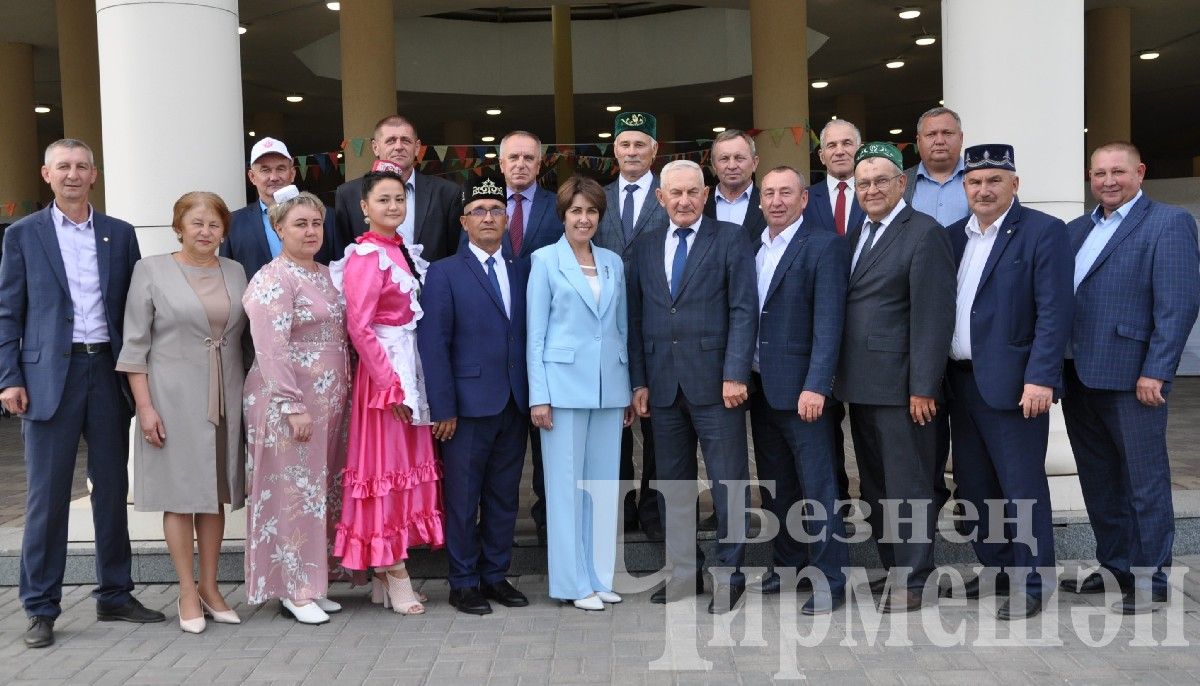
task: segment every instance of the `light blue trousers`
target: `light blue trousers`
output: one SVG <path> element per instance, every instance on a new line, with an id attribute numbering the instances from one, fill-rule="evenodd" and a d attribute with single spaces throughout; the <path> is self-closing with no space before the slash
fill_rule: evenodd
<path id="1" fill-rule="evenodd" d="M 547 512 L 547 536 L 550 597 L 563 600 L 574 600 L 586 597 L 596 591 L 612 591 L 617 538 L 620 446 L 624 408 L 592 409 L 569 409 L 556 407 L 552 409 L 553 430 L 541 429 L 543 464 Z"/>

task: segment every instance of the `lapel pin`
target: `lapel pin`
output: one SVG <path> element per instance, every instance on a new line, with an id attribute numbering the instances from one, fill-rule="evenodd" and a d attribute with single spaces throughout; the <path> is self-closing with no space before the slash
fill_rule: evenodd
<path id="1" fill-rule="evenodd" d="M 1011 234 L 1013 232 L 1011 228 L 1006 231 L 1006 234 Z"/>
<path id="2" fill-rule="evenodd" d="M 105 242 L 107 242 L 109 241 L 109 237 L 106 236 L 101 239 Z"/>

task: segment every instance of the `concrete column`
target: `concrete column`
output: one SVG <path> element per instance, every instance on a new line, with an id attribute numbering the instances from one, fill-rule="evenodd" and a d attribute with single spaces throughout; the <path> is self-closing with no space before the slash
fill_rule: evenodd
<path id="1" fill-rule="evenodd" d="M 260 111 L 254 113 L 251 118 L 251 130 L 255 132 L 254 140 L 266 137 L 271 137 L 280 139 L 287 143 L 285 132 L 283 112 L 278 111 Z"/>
<path id="2" fill-rule="evenodd" d="M 1112 140 L 1131 140 L 1131 10 L 1127 7 L 1106 7 L 1089 11 L 1085 14 L 1085 96 L 1086 106 L 1084 123 L 1087 128 L 1085 154 Z"/>
<path id="3" fill-rule="evenodd" d="M 557 4 L 551 7 L 554 84 L 555 132 L 555 142 L 564 143 L 577 143 L 575 130 L 571 22 L 570 5 Z M 559 182 L 565 181 L 574 171 L 574 159 L 563 157 L 555 167 Z"/>
<path id="4" fill-rule="evenodd" d="M 5 105 L 0 108 L 0 131 L 4 132 L 6 142 L 0 149 L 0 221 L 7 223 L 25 216 L 32 205 L 38 201 L 41 181 L 39 171 L 42 164 L 38 149 L 37 126 L 34 110 L 33 45 L 18 43 L 0 43 L 0 78 L 5 84 Z M 13 215 L 8 213 L 10 203 L 15 204 Z"/>
<path id="5" fill-rule="evenodd" d="M 376 121 L 397 111 L 396 89 L 395 36 L 394 8 L 392 0 L 355 0 L 343 3 L 339 12 L 341 61 L 343 126 L 345 139 L 364 138 L 370 140 Z M 368 144 L 362 157 L 351 154 L 345 157 L 347 179 L 357 178 L 369 170 L 373 161 Z"/>
<path id="6" fill-rule="evenodd" d="M 753 126 L 765 131 L 756 138 L 756 148 L 761 159 L 760 168 L 769 169 L 782 164 L 790 165 L 808 175 L 810 158 L 807 133 L 797 145 L 790 130 L 781 135 L 777 146 L 769 129 L 787 128 L 805 125 L 809 117 L 807 51 L 807 0 L 749 0 L 752 66 Z"/>
<path id="7" fill-rule="evenodd" d="M 108 212 L 135 225 L 143 256 L 177 250 L 178 243 L 170 228 L 173 203 L 184 193 L 199 189 L 218 193 L 233 210 L 245 206 L 245 160 L 237 0 L 96 0 L 104 149 L 108 151 L 106 162 Z M 163 171 L 163 144 L 169 140 L 171 158 L 185 162 L 186 174 Z"/>
<path id="8" fill-rule="evenodd" d="M 472 121 L 464 119 L 457 119 L 444 122 L 442 143 L 448 145 L 475 145 L 481 143 L 474 138 Z M 494 144 L 498 146 L 500 139 L 507 131 L 498 131 L 491 135 L 497 136 Z"/>
<path id="9" fill-rule="evenodd" d="M 61 97 L 65 137 L 82 140 L 93 149 L 97 166 L 103 170 L 103 155 L 95 0 L 57 0 L 56 9 Z M 91 195 L 91 202 L 100 212 L 105 210 L 105 175 L 101 173 Z"/>
<path id="10" fill-rule="evenodd" d="M 859 93 L 841 94 L 835 98 L 835 105 L 834 114 L 840 119 L 846 120 L 858 127 L 863 136 L 867 137 L 866 107 L 865 96 Z M 824 122 L 814 123 L 814 128 L 819 132 Z"/>
<path id="11" fill-rule="evenodd" d="M 1082 214 L 1084 207 L 1081 161 L 1084 153 L 1084 0 L 1057 0 L 1051 3 L 1034 0 L 1012 0 L 1002 3 L 986 3 L 975 0 L 942 0 L 943 89 L 945 105 L 957 111 L 964 121 L 965 146 L 983 143 L 1006 143 L 1014 145 L 1022 203 L 1068 221 Z M 1083 509 L 1075 461 L 1065 431 L 1060 404 L 1051 409 L 1051 428 L 1046 463 L 1054 510 Z M 1006 45 L 1000 54 L 1006 68 L 991 71 L 988 78 L 979 78 L 980 36 L 1006 36 Z M 1005 97 L 1020 92 L 1021 98 Z"/>

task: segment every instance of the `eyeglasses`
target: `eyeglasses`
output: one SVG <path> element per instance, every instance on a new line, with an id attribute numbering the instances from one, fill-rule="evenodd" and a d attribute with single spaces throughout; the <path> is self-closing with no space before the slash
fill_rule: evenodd
<path id="1" fill-rule="evenodd" d="M 856 180 L 856 187 L 868 191 L 876 187 L 880 192 L 887 192 L 894 181 L 904 175 L 903 172 L 890 177 L 881 177 L 871 180 Z"/>
<path id="2" fill-rule="evenodd" d="M 476 218 L 483 218 L 489 215 L 494 218 L 500 218 L 506 214 L 506 209 L 502 207 L 485 208 L 477 207 L 465 213 Z"/>

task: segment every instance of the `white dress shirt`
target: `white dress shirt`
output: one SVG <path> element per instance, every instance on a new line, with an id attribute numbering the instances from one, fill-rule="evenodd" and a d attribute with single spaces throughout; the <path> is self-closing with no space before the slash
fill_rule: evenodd
<path id="1" fill-rule="evenodd" d="M 879 228 L 876 231 L 873 245 L 879 242 L 889 225 L 902 210 L 907 206 L 904 200 L 900 199 L 898 203 L 888 215 L 884 217 Z M 853 256 L 851 264 L 851 274 L 857 266 L 858 259 L 864 248 L 869 232 L 867 224 L 872 220 L 868 217 L 865 217 L 862 228 Z"/>
<path id="2" fill-rule="evenodd" d="M 720 191 L 719 184 L 713 188 L 716 219 L 740 225 L 743 223 L 750 204 L 750 200 L 753 189 L 753 183 L 750 183 L 742 193 L 732 200 L 727 199 Z"/>
<path id="3" fill-rule="evenodd" d="M 649 195 L 650 187 L 654 180 L 654 174 L 648 171 L 640 178 L 632 182 L 628 181 L 622 176 L 618 176 L 618 208 L 608 208 L 609 213 L 615 210 L 615 216 L 620 219 L 623 211 L 626 198 L 626 187 L 632 184 L 637 184 L 638 188 L 633 193 L 633 199 L 634 203 L 633 212 L 635 226 L 640 215 L 643 205 Z"/>
<path id="4" fill-rule="evenodd" d="M 993 223 L 981 229 L 976 215 L 971 214 L 964 229 L 967 240 L 957 274 L 956 316 L 951 348 L 951 358 L 955 360 L 972 360 L 971 333 L 971 313 L 983 272 L 1002 224 L 1012 206 L 1011 202 L 1009 208 Z"/>
<path id="5" fill-rule="evenodd" d="M 486 275 L 488 268 L 487 261 L 490 256 L 495 258 L 494 267 L 500 287 L 505 312 L 511 319 L 511 296 L 506 263 L 502 255 L 502 248 L 498 248 L 494 254 L 489 254 L 474 244 L 469 242 L 468 245 L 471 251 L 479 261 Z"/>
<path id="6" fill-rule="evenodd" d="M 51 210 L 51 216 L 60 248 L 73 307 L 72 342 L 81 343 L 98 343 L 110 341 L 103 301 L 92 209 L 89 205 L 88 217 L 84 222 L 77 224 L 71 220 L 53 202 Z"/>
<path id="7" fill-rule="evenodd" d="M 828 174 L 826 178 L 831 215 L 836 218 L 836 206 L 839 191 L 836 186 L 842 181 Z M 848 224 L 852 204 L 854 200 L 855 178 L 851 176 L 843 181 L 847 184 L 845 207 L 846 215 L 845 220 Z M 847 231 L 851 228 L 847 224 Z"/>
<path id="8" fill-rule="evenodd" d="M 675 233 L 678 228 L 693 228 L 692 233 L 687 236 L 687 253 L 690 259 L 691 254 L 702 220 L 698 220 L 692 227 L 679 227 L 672 221 L 669 226 L 666 236 L 664 256 L 664 262 L 666 278 L 668 285 L 672 282 L 673 262 L 676 250 L 678 246 L 679 240 Z"/>
<path id="9" fill-rule="evenodd" d="M 758 309 L 761 318 L 766 296 L 776 269 L 785 251 L 803 223 L 802 215 L 797 221 L 787 227 L 772 239 L 769 227 L 763 230 L 760 237 L 761 245 L 755 256 L 757 277 Z M 752 367 L 755 371 L 759 371 L 758 350 L 758 343 L 756 338 L 755 352 L 752 362 Z"/>
<path id="10" fill-rule="evenodd" d="M 411 246 L 416 244 L 415 235 L 415 182 L 417 175 L 414 170 L 409 176 L 408 180 L 404 182 L 406 194 L 405 201 L 405 215 L 403 220 L 397 229 L 402 236 L 406 245 Z"/>

